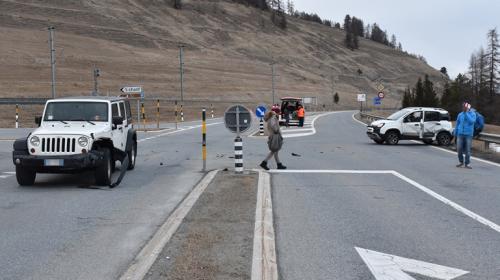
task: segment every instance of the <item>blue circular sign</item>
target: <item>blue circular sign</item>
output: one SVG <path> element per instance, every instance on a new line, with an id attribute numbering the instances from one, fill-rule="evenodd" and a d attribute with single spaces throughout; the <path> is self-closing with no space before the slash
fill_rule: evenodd
<path id="1" fill-rule="evenodd" d="M 265 106 L 258 106 L 256 109 L 256 116 L 259 118 L 263 118 L 265 114 L 267 109 L 266 108 Z"/>

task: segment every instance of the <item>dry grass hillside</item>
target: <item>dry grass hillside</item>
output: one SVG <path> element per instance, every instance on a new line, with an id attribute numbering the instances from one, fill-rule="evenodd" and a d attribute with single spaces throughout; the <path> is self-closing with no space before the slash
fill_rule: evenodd
<path id="1" fill-rule="evenodd" d="M 185 0 L 183 10 L 172 9 L 169 0 L 91 0 L 87 1 L 67 0 L 0 0 L 0 74 L 1 97 L 50 97 L 50 65 L 47 27 L 53 24 L 56 28 L 57 67 L 57 95 L 74 95 L 89 94 L 93 86 L 91 69 L 94 64 L 101 69 L 100 91 L 118 95 L 121 85 L 143 85 L 148 96 L 176 98 L 180 95 L 178 43 L 185 43 L 185 99 L 235 100 L 265 102 L 271 100 L 271 61 L 276 60 L 276 91 L 278 96 L 317 96 L 321 104 L 332 104 L 332 81 L 336 92 L 340 93 L 340 104 L 346 107 L 355 105 L 355 94 L 361 91 L 375 95 L 377 78 L 381 78 L 389 94 L 384 105 L 390 107 L 400 103 L 402 90 L 409 84 L 413 85 L 418 77 L 428 73 L 433 81 L 441 83 L 443 79 L 439 72 L 420 61 L 377 43 L 361 39 L 360 50 L 352 52 L 343 46 L 344 33 L 339 30 L 296 19 L 289 19 L 288 29 L 284 31 L 274 27 L 267 12 L 227 1 Z M 362 69 L 363 74 L 358 76 L 357 69 Z"/>

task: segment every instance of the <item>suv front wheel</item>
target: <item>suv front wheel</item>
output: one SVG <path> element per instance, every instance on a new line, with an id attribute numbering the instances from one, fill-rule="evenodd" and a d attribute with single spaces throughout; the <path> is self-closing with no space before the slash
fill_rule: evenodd
<path id="1" fill-rule="evenodd" d="M 36 172 L 34 169 L 25 167 L 18 165 L 16 165 L 16 178 L 20 186 L 33 186 L 36 178 Z"/>
<path id="2" fill-rule="evenodd" d="M 385 138 L 386 143 L 390 145 L 394 145 L 398 144 L 399 140 L 399 136 L 398 132 L 394 131 L 390 131 L 386 133 Z"/>
<path id="3" fill-rule="evenodd" d="M 109 149 L 105 148 L 99 150 L 103 153 L 103 156 L 101 164 L 96 168 L 95 173 L 95 177 L 96 185 L 103 186 L 110 185 L 111 183 L 112 167 L 112 162 L 111 153 Z"/>

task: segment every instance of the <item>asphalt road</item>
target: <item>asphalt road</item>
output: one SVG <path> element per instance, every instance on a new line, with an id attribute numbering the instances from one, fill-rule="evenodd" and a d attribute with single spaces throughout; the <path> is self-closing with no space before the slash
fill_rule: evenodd
<path id="1" fill-rule="evenodd" d="M 154 133 L 141 133 L 136 169 L 126 175 L 121 185 L 113 190 L 91 188 L 93 174 L 67 175 L 40 175 L 34 187 L 19 187 L 13 174 L 14 168 L 11 158 L 12 142 L 4 139 L 25 136 L 26 131 L 1 131 L 0 142 L 0 279 L 116 279 L 126 270 L 136 255 L 183 198 L 201 178 L 201 129 L 198 122 L 184 123 L 179 131 L 170 130 Z M 500 279 L 500 233 L 447 205 L 393 174 L 323 174 L 290 173 L 273 175 L 273 197 L 279 269 L 282 279 L 375 279 L 355 247 L 451 267 L 471 272 L 457 279 Z M 500 175 L 498 166 L 473 161 L 474 170 L 456 169 L 456 156 L 431 147 L 404 141 L 398 146 L 376 145 L 365 136 L 365 127 L 352 120 L 352 112 L 341 112 L 318 118 L 315 122 L 315 130 L 308 128 L 305 134 L 299 130 L 286 132 L 295 135 L 286 139 L 280 157 L 290 170 L 305 172 L 313 170 L 394 170 L 495 224 L 500 224 Z M 208 169 L 234 168 L 233 135 L 226 130 L 220 119 L 209 121 L 208 134 Z M 256 168 L 267 152 L 265 137 L 244 137 L 244 168 Z"/>
<path id="2" fill-rule="evenodd" d="M 184 197 L 202 177 L 201 144 L 200 122 L 184 123 L 179 131 L 169 130 L 156 133 L 139 133 L 140 140 L 136 168 L 127 173 L 121 185 L 114 189 L 92 189 L 93 174 L 65 175 L 39 174 L 34 187 L 19 187 L 13 174 L 14 166 L 11 159 L 12 141 L 0 141 L 0 279 L 115 279 L 124 272 L 139 251 Z M 226 130 L 220 119 L 209 121 L 208 131 L 209 155 L 208 168 L 213 169 L 234 166 L 233 159 L 229 158 L 233 152 L 233 135 Z M 9 130 L 3 134 L 13 138 L 25 136 L 26 130 L 16 131 Z"/>
<path id="3" fill-rule="evenodd" d="M 273 201 L 277 242 L 278 262 L 281 279 L 483 279 L 500 279 L 500 231 L 488 225 L 500 225 L 500 166 L 472 160 L 473 170 L 459 169 L 455 167 L 457 160 L 455 155 L 435 148 L 403 140 L 399 146 L 377 145 L 365 136 L 365 127 L 352 119 L 352 112 L 343 112 L 321 118 L 316 123 L 317 134 L 306 138 L 287 139 L 284 150 L 301 154 L 300 161 L 295 160 L 287 165 L 292 173 L 273 174 Z M 424 278 L 419 272 L 434 274 L 437 268 L 427 264 L 418 264 L 425 268 L 408 268 L 407 264 L 398 268 L 397 258 L 393 256 L 406 258 L 463 270 L 464 275 L 456 278 Z M 461 206 L 460 211 L 436 199 L 437 193 L 446 201 Z M 395 173 L 359 174 L 363 170 L 387 170 Z M 372 273 L 356 249 L 367 252 L 365 256 L 371 264 Z M 471 217 L 481 217 L 489 220 L 490 224 L 481 223 Z M 323 174 L 307 173 L 317 170 L 338 170 Z M 465 215 L 463 208 L 473 212 L 469 216 Z M 409 182 L 393 174 L 401 174 Z M 415 186 L 421 186 L 429 191 L 425 192 Z M 391 275 L 399 275 L 394 278 L 383 278 Z"/>

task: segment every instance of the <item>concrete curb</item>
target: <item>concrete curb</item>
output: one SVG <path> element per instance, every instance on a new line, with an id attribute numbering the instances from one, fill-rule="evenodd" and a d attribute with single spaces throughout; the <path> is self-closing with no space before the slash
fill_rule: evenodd
<path id="1" fill-rule="evenodd" d="M 259 172 L 255 224 L 253 250 L 252 269 L 251 280 L 277 280 L 278 276 L 277 261 L 275 245 L 275 237 L 273 221 L 273 214 L 271 192 L 271 182 L 269 173 L 256 170 L 254 170 Z"/>
<path id="2" fill-rule="evenodd" d="M 208 173 L 189 194 L 174 211 L 156 233 L 153 237 L 143 248 L 136 257 L 131 265 L 128 269 L 119 279 L 122 280 L 138 280 L 143 279 L 146 274 L 154 263 L 161 251 L 177 230 L 185 217 L 189 212 L 200 196 L 213 180 L 218 172 L 217 170 Z"/>

